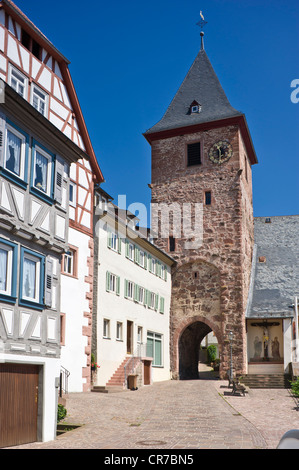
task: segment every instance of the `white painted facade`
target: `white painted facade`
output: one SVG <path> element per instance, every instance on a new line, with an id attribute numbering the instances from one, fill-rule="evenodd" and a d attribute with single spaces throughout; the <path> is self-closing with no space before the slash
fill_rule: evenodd
<path id="1" fill-rule="evenodd" d="M 75 276 L 68 275 L 62 272 L 61 279 L 61 312 L 64 318 L 64 340 L 61 346 L 61 365 L 70 372 L 68 383 L 68 392 L 82 392 L 86 383 L 86 377 L 84 377 L 83 371 L 87 366 L 87 361 L 86 348 L 88 345 L 87 337 L 82 334 L 84 327 L 89 328 L 88 319 L 83 313 L 89 311 L 88 300 L 85 295 L 90 291 L 84 277 L 88 276 L 88 271 L 87 260 L 90 255 L 89 243 L 90 237 L 80 231 L 70 228 L 69 231 L 69 244 L 77 248 L 78 264 L 78 269 Z"/>
<path id="2" fill-rule="evenodd" d="M 97 286 L 96 337 L 97 344 L 96 353 L 96 360 L 100 367 L 97 371 L 95 385 L 105 386 L 126 357 L 132 356 L 140 343 L 148 345 L 143 347 L 143 356 L 150 356 L 152 350 L 149 344 L 157 340 L 156 349 L 151 368 L 151 382 L 170 380 L 169 333 L 169 323 L 171 288 L 171 270 L 172 260 L 146 239 L 130 229 L 119 218 L 117 227 L 118 233 L 117 246 L 111 246 L 108 240 L 111 234 L 115 233 L 113 213 L 110 217 L 109 212 L 105 215 L 97 219 L 95 241 L 98 245 L 97 274 Z M 134 253 L 127 250 L 128 242 L 137 250 L 141 250 L 145 255 L 146 262 L 144 266 L 137 263 Z M 135 288 L 138 284 L 147 294 L 146 300 L 137 301 Z M 158 275 L 150 271 L 151 259 L 159 263 L 165 274 L 160 271 Z M 115 291 L 109 290 L 109 273 L 115 276 Z M 150 308 L 149 303 L 150 292 L 157 295 L 158 299 Z M 129 326 L 128 322 L 132 322 L 131 344 L 129 344 Z M 134 286 L 132 292 L 128 292 L 128 285 L 130 281 Z M 164 305 L 161 312 L 161 298 Z"/>

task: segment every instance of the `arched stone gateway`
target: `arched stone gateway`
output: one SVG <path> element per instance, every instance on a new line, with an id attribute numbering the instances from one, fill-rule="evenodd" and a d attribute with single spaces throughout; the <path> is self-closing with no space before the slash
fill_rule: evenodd
<path id="1" fill-rule="evenodd" d="M 209 332 L 213 331 L 218 341 L 220 364 L 220 378 L 227 377 L 229 366 L 230 355 L 228 339 L 228 333 L 231 329 L 236 330 L 243 327 L 240 321 L 236 326 L 228 313 L 227 305 L 232 305 L 228 291 L 223 288 L 223 276 L 217 266 L 202 260 L 180 265 L 173 274 L 173 283 L 171 313 L 171 365 L 173 378 L 186 379 L 198 379 L 198 367 L 199 347 L 202 340 Z M 234 345 L 234 352 L 238 355 L 237 349 Z"/>
<path id="2" fill-rule="evenodd" d="M 200 321 L 195 321 L 185 328 L 180 337 L 179 342 L 179 376 L 180 380 L 194 379 L 198 379 L 199 348 L 202 341 L 208 333 L 210 333 L 212 330 L 207 324 Z"/>

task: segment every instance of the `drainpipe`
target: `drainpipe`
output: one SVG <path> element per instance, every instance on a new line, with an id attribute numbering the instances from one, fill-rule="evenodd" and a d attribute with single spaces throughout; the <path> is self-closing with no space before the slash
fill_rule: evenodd
<path id="1" fill-rule="evenodd" d="M 298 352 L 299 347 L 298 330 L 298 297 L 295 297 L 295 339 L 295 362 L 298 362 L 299 356 L 299 350 Z"/>

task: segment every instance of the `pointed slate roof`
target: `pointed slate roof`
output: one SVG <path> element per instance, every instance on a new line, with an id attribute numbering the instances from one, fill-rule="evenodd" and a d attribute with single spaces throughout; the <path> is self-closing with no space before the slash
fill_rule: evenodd
<path id="1" fill-rule="evenodd" d="M 202 45 L 202 47 L 188 73 L 164 115 L 160 121 L 151 128 L 145 132 L 145 135 L 152 133 L 199 124 L 222 119 L 238 116 L 243 116 L 243 114 L 232 107 L 229 102 L 208 57 Z M 201 106 L 201 111 L 198 113 L 190 113 L 190 106 L 195 99 Z"/>

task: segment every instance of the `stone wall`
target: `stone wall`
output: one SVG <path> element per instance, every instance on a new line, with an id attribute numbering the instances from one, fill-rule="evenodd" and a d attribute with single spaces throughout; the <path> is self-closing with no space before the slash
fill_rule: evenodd
<path id="1" fill-rule="evenodd" d="M 233 330 L 235 339 L 233 347 L 234 363 L 237 372 L 244 373 L 246 368 L 246 345 L 245 312 L 250 275 L 253 235 L 251 169 L 237 125 L 188 134 L 152 141 L 152 204 L 178 204 L 181 208 L 181 213 L 170 216 L 170 234 L 176 237 L 175 251 L 170 253 L 178 263 L 173 272 L 173 285 L 171 315 L 171 362 L 172 372 L 175 377 L 179 370 L 179 338 L 186 327 L 196 320 L 205 323 L 215 332 L 219 343 L 221 364 L 220 373 L 223 377 L 229 367 L 228 331 Z M 186 242 L 196 242 L 197 233 L 182 233 L 177 238 L 176 229 L 185 203 L 203 203 L 203 236 L 201 245 L 193 248 L 187 247 Z M 233 148 L 233 155 L 230 160 L 220 165 L 211 162 L 208 157 L 209 148 L 216 142 L 224 139 L 229 140 Z M 202 165 L 190 167 L 186 166 L 187 143 L 202 141 Z M 156 243 L 165 251 L 169 251 L 169 239 L 159 232 Z M 205 205 L 205 191 L 211 191 L 212 205 Z M 191 219 L 193 226 L 197 217 L 194 211 Z"/>

